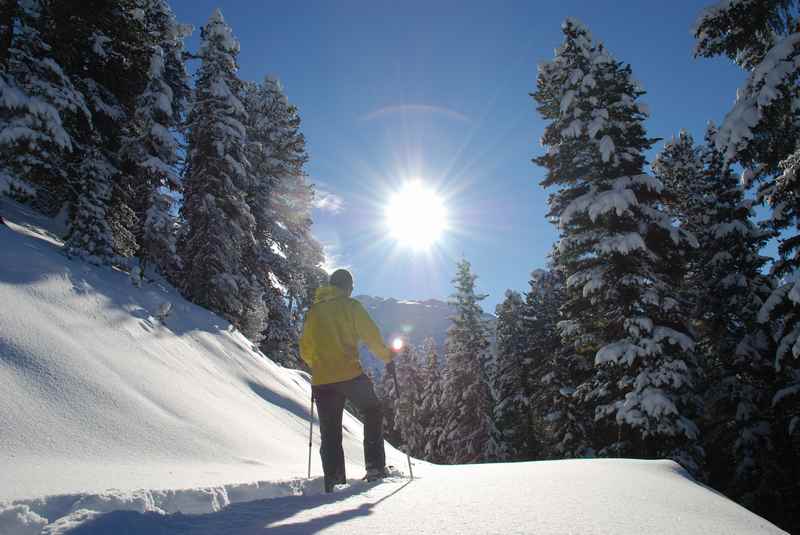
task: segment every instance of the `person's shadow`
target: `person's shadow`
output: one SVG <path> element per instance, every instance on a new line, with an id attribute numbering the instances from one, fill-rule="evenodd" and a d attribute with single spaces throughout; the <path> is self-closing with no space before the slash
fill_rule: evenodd
<path id="1" fill-rule="evenodd" d="M 143 513 L 132 511 L 114 511 L 94 518 L 67 532 L 68 535 L 103 535 L 112 533 L 118 535 L 210 535 L 215 534 L 238 535 L 253 535 L 267 532 L 271 534 L 311 534 L 338 523 L 372 514 L 374 508 L 406 487 L 412 481 L 408 481 L 392 492 L 376 501 L 362 504 L 356 507 L 302 521 L 276 525 L 281 521 L 304 511 L 340 501 L 363 492 L 375 484 L 356 484 L 337 493 L 277 498 L 232 504 L 219 512 L 198 515 Z"/>

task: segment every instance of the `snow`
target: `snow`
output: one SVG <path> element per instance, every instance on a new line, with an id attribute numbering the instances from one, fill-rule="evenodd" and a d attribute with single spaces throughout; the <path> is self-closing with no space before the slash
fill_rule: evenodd
<path id="1" fill-rule="evenodd" d="M 567 224 L 578 214 L 587 212 L 592 222 L 596 221 L 597 217 L 613 210 L 619 217 L 630 212 L 630 207 L 638 204 L 635 194 L 631 189 L 612 189 L 600 192 L 593 186 L 590 191 L 573 200 L 563 211 L 560 218 L 560 222 L 562 226 Z"/>
<path id="2" fill-rule="evenodd" d="M 27 182 L 23 181 L 4 173 L 0 173 L 0 195 L 10 194 L 15 190 L 20 191 L 25 194 L 32 196 L 36 194 L 36 190 Z"/>
<path id="3" fill-rule="evenodd" d="M 396 478 L 380 484 L 355 482 L 331 495 L 317 493 L 233 502 L 228 507 L 202 515 L 167 515 L 139 510 L 144 503 L 103 516 L 81 509 L 63 520 L 59 525 L 77 527 L 74 533 L 86 535 L 109 533 L 222 533 L 240 535 L 262 532 L 348 534 L 384 533 L 429 535 L 447 533 L 485 533 L 602 534 L 725 534 L 784 533 L 779 529 L 722 496 L 694 483 L 685 471 L 672 461 L 605 460 L 570 460 L 566 461 L 460 466 L 426 466 L 414 481 Z"/>
<path id="4" fill-rule="evenodd" d="M 601 154 L 602 160 L 604 162 L 610 161 L 611 157 L 614 153 L 615 145 L 613 141 L 609 135 L 605 135 L 600 141 L 598 145 L 598 148 Z"/>
<path id="5" fill-rule="evenodd" d="M 785 90 L 785 86 L 800 66 L 800 56 L 797 51 L 800 46 L 800 33 L 793 33 L 778 41 L 766 54 L 761 62 L 753 69 L 743 87 L 738 90 L 736 102 L 720 126 L 716 141 L 718 148 L 723 151 L 727 160 L 733 161 L 739 151 L 745 147 L 753 137 L 753 130 L 763 118 L 767 109 Z"/>
<path id="6" fill-rule="evenodd" d="M 668 327 L 662 326 L 658 326 L 653 329 L 653 338 L 658 342 L 666 339 L 671 343 L 679 345 L 683 351 L 687 352 L 694 350 L 695 344 L 691 337 L 683 333 Z"/>
<path id="7" fill-rule="evenodd" d="M 566 113 L 574 99 L 575 95 L 575 91 L 569 89 L 564 95 L 561 100 L 560 105 L 560 110 L 562 113 Z"/>
<path id="8" fill-rule="evenodd" d="M 794 286 L 794 282 L 790 282 L 782 285 L 774 289 L 759 311 L 757 317 L 758 322 L 763 323 L 767 323 L 775 308 L 780 305 Z"/>
<path id="9" fill-rule="evenodd" d="M 638 356 L 644 352 L 642 348 L 626 340 L 622 340 L 607 345 L 598 350 L 595 356 L 595 365 L 598 366 L 605 363 L 618 363 L 622 359 L 629 367 Z"/>
<path id="10" fill-rule="evenodd" d="M 306 375 L 282 368 L 252 349 L 252 344 L 217 316 L 182 299 L 173 288 L 161 283 L 135 288 L 124 273 L 67 260 L 49 234 L 28 225 L 16 225 L 11 201 L 3 201 L 2 213 L 9 226 L 0 228 L 0 301 L 0 403 L 0 501 L 79 492 L 99 492 L 109 488 L 184 488 L 247 481 L 291 479 L 306 473 L 309 389 Z M 361 425 L 351 416 L 346 417 L 345 449 L 349 474 L 362 474 Z M 156 319 L 168 301 L 173 311 L 163 323 Z M 390 461 L 397 465 L 405 458 L 390 448 Z M 313 472 L 321 473 L 318 455 L 314 455 Z"/>
<path id="11" fill-rule="evenodd" d="M 315 424 L 311 479 L 307 479 L 309 386 L 306 374 L 277 366 L 221 318 L 182 299 L 169 285 L 158 281 L 135 287 L 125 273 L 66 259 L 51 232 L 9 200 L 1 200 L 0 209 L 9 226 L 0 226 L 0 445 L 0 531 L 3 535 L 133 533 L 253 533 L 268 529 L 277 533 L 529 533 L 708 534 L 782 533 L 778 528 L 724 497 L 696 483 L 674 461 L 579 460 L 460 466 L 437 466 L 414 460 L 415 480 L 394 477 L 378 484 L 354 480 L 331 496 L 322 493 L 318 430 Z M 352 479 L 363 474 L 362 425 L 346 413 L 343 434 L 347 470 Z M 405 456 L 387 444 L 388 463 L 405 468 Z"/>
<path id="12" fill-rule="evenodd" d="M 206 39 L 211 40 L 219 40 L 219 43 L 223 50 L 232 53 L 236 53 L 240 50 L 240 45 L 233 35 L 232 29 L 226 25 L 221 10 L 217 7 L 210 17 L 207 24 L 204 28 L 204 32 L 206 32 Z"/>
<path id="13" fill-rule="evenodd" d="M 23 91 L 9 84 L 4 77 L 0 77 L 0 108 L 27 113 L 31 117 L 9 122 L 7 126 L 0 131 L 0 145 L 7 145 L 29 141 L 42 140 L 43 136 L 36 129 L 45 130 L 57 145 L 64 149 L 71 150 L 72 146 L 70 137 L 64 129 L 58 111 L 51 105 L 40 98 L 28 95 Z"/>
<path id="14" fill-rule="evenodd" d="M 620 234 L 609 236 L 601 240 L 597 245 L 597 250 L 603 253 L 617 253 L 625 255 L 637 249 L 648 250 L 642 237 L 638 233 L 632 232 L 630 233 Z"/>

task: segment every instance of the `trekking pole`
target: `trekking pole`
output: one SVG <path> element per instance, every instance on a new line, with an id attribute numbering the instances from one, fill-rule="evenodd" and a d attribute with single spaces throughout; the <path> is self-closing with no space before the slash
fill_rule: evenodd
<path id="1" fill-rule="evenodd" d="M 392 377 L 394 382 L 395 389 L 395 396 L 399 404 L 400 398 L 399 390 L 396 372 L 396 366 L 391 366 Z M 406 450 L 406 454 L 409 471 L 410 479 L 413 480 L 414 478 L 411 460 L 410 459 L 410 455 Z"/>
<path id="2" fill-rule="evenodd" d="M 313 388 L 311 393 L 310 410 L 310 416 L 309 439 L 308 466 L 308 479 L 310 479 L 311 471 L 312 442 L 313 434 L 314 405 Z"/>

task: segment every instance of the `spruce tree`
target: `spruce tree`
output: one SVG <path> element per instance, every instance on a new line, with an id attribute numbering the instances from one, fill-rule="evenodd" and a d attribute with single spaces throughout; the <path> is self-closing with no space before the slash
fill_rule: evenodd
<path id="1" fill-rule="evenodd" d="M 327 278 L 320 267 L 324 260 L 322 246 L 311 234 L 311 211 L 314 193 L 313 188 L 306 180 L 305 165 L 308 160 L 305 144 L 305 138 L 300 129 L 301 121 L 298 108 L 289 102 L 278 79 L 267 77 L 262 85 L 271 110 L 267 113 L 271 123 L 269 158 L 267 162 L 269 168 L 267 175 L 276 178 L 270 196 L 269 208 L 274 219 L 278 224 L 273 227 L 272 239 L 279 250 L 284 253 L 286 262 L 276 265 L 276 275 L 286 288 L 291 317 L 297 318 L 311 305 L 315 289 Z"/>
<path id="2" fill-rule="evenodd" d="M 396 421 L 397 419 L 397 386 L 393 375 L 385 370 L 376 386 L 376 394 L 381 402 L 384 422 L 383 428 L 384 434 L 384 438 L 394 446 L 399 447 L 403 444 L 403 439 Z"/>
<path id="3" fill-rule="evenodd" d="M 695 25 L 696 55 L 706 57 L 725 55 L 748 72 L 748 78 L 736 93 L 736 101 L 720 126 L 715 143 L 726 163 L 736 163 L 745 168 L 741 178 L 745 186 L 758 185 L 757 199 L 769 205 L 772 213 L 766 224 L 778 236 L 778 257 L 771 270 L 779 282 L 759 312 L 758 318 L 765 327 L 774 329 L 777 346 L 773 361 L 777 384 L 771 393 L 775 420 L 772 435 L 775 457 L 779 459 L 786 482 L 782 487 L 781 501 L 774 505 L 780 517 L 793 526 L 800 525 L 800 518 L 789 505 L 800 500 L 800 357 L 800 283 L 797 278 L 800 261 L 800 205 L 798 175 L 800 171 L 800 117 L 796 111 L 800 90 L 800 38 L 798 12 L 800 5 L 796 0 L 779 0 L 764 2 L 734 0 L 709 7 L 702 12 Z"/>
<path id="4" fill-rule="evenodd" d="M 647 138 L 643 125 L 647 108 L 637 100 L 645 92 L 633 81 L 631 67 L 614 60 L 581 23 L 569 18 L 562 26 L 565 40 L 552 61 L 540 65 L 535 96 L 541 116 L 550 121 L 541 141 L 549 150 L 533 162 L 548 169 L 542 186 L 559 188 L 551 195 L 549 217 L 558 223 L 560 235 L 557 268 L 566 275 L 567 292 L 562 329 L 565 339 L 582 359 L 595 362 L 590 380 L 576 388 L 582 404 L 595 410 L 593 442 L 600 455 L 631 455 L 650 458 L 670 457 L 695 472 L 703 462 L 697 419 L 700 409 L 696 393 L 698 369 L 692 338 L 687 334 L 682 307 L 675 293 L 683 269 L 676 261 L 676 245 L 691 238 L 674 227 L 663 209 L 662 183 L 644 173 L 645 155 L 655 140 Z"/>
<path id="5" fill-rule="evenodd" d="M 403 450 L 416 458 L 421 457 L 424 452 L 424 423 L 421 418 L 422 406 L 422 373 L 420 373 L 420 349 L 410 346 L 394 359 L 399 383 L 396 387 L 399 393 L 399 400 L 395 405 L 395 426 L 402 438 Z"/>
<path id="6" fill-rule="evenodd" d="M 772 502 L 777 469 L 772 442 L 771 390 L 775 386 L 771 360 L 775 350 L 769 326 L 758 323 L 758 312 L 772 291 L 772 280 L 762 272 L 767 259 L 759 254 L 770 234 L 754 225 L 752 205 L 716 145 L 717 129 L 710 123 L 703 147 L 696 147 L 691 136 L 686 133 L 666 145 L 654 163 L 654 172 L 667 184 L 688 192 L 674 207 L 676 215 L 697 237 L 700 246 L 694 251 L 686 284 L 692 300 L 692 318 L 697 328 L 699 349 L 703 356 L 706 372 L 704 431 L 706 450 L 713 453 L 709 467 L 711 483 L 752 508 L 758 502 Z"/>
<path id="7" fill-rule="evenodd" d="M 245 149 L 246 133 L 244 123 L 247 117 L 245 108 L 237 96 L 241 83 L 237 75 L 236 59 L 239 47 L 230 27 L 226 25 L 220 11 L 216 10 L 201 31 L 200 66 L 196 74 L 195 94 L 188 120 L 188 163 L 185 180 L 182 213 L 186 226 L 180 245 L 180 254 L 184 267 L 182 284 L 185 295 L 194 302 L 221 314 L 239 328 L 246 323 L 246 315 L 254 298 L 251 280 L 243 270 L 243 257 L 253 250 L 254 219 L 247 201 L 249 178 Z"/>
<path id="8" fill-rule="evenodd" d="M 562 343 L 560 325 L 562 319 L 561 309 L 565 301 L 564 278 L 559 271 L 538 269 L 532 272 L 525 300 L 525 323 L 524 328 L 528 346 L 527 360 L 528 378 L 526 387 L 530 394 L 530 431 L 535 434 L 538 447 L 536 458 L 565 458 L 582 457 L 591 453 L 590 431 L 594 413 L 581 403 L 579 386 L 586 385 L 592 370 L 591 363 L 576 353 L 573 347 Z M 552 258 L 557 260 L 557 251 L 553 251 Z"/>
<path id="9" fill-rule="evenodd" d="M 47 215 L 54 216 L 68 199 L 66 160 L 75 148 L 74 131 L 78 124 L 91 122 L 91 115 L 83 97 L 53 57 L 53 48 L 45 41 L 41 31 L 45 24 L 42 1 L 32 0 L 24 3 L 8 2 L 3 7 L 3 58 L 0 69 L 0 171 L 15 182 L 20 190 L 33 188 L 32 200 L 35 207 Z"/>
<path id="10" fill-rule="evenodd" d="M 453 281 L 456 291 L 449 302 L 456 310 L 445 344 L 445 363 L 443 372 L 441 405 L 444 415 L 444 424 L 438 445 L 447 461 L 453 463 L 468 463 L 482 461 L 494 452 L 488 451 L 492 428 L 493 401 L 487 378 L 484 370 L 489 344 L 486 328 L 479 302 L 487 296 L 475 293 L 475 281 L 477 277 L 471 271 L 469 261 L 463 260 L 458 263 L 458 271 Z"/>
<path id="11" fill-rule="evenodd" d="M 426 361 L 420 365 L 421 384 L 420 403 L 418 410 L 418 417 L 423 433 L 423 438 L 421 442 L 422 452 L 420 457 L 432 462 L 445 462 L 438 446 L 438 440 L 442 433 L 444 422 L 444 415 L 442 409 L 442 375 L 439 354 L 435 340 L 428 338 L 422 343 L 421 356 Z"/>
<path id="12" fill-rule="evenodd" d="M 252 265 L 247 266 L 262 286 L 268 315 L 266 332 L 261 347 L 276 360 L 288 365 L 296 364 L 297 319 L 310 304 L 315 290 L 324 279 L 320 266 L 323 259 L 322 248 L 310 234 L 311 189 L 305 182 L 304 166 L 308 159 L 304 137 L 300 130 L 300 118 L 297 108 L 289 103 L 281 85 L 275 78 L 267 77 L 261 84 L 248 83 L 243 86 L 242 100 L 248 112 L 246 125 L 248 138 L 247 155 L 251 165 L 251 179 L 248 202 L 255 219 L 256 247 Z"/>
<path id="13" fill-rule="evenodd" d="M 525 328 L 526 320 L 525 302 L 519 293 L 507 290 L 504 301 L 496 307 L 496 372 L 493 378 L 493 389 L 496 399 L 493 418 L 497 433 L 494 438 L 496 443 L 498 460 L 533 460 L 537 453 L 537 437 L 532 425 L 530 378 L 530 354 L 532 340 L 528 338 Z"/>
<path id="14" fill-rule="evenodd" d="M 65 248 L 67 253 L 80 256 L 96 262 L 106 262 L 130 253 L 135 243 L 132 226 L 135 222 L 132 211 L 124 199 L 132 183 L 122 166 L 120 148 L 125 127 L 133 115 L 136 97 L 146 85 L 149 58 L 142 55 L 146 35 L 137 0 L 92 0 L 76 4 L 61 2 L 45 2 L 42 36 L 52 48 L 53 58 L 81 93 L 91 113 L 91 122 L 77 123 L 72 131 L 73 149 L 65 165 L 69 177 L 70 207 L 70 228 Z"/>
<path id="15" fill-rule="evenodd" d="M 136 98 L 132 117 L 126 126 L 121 151 L 123 166 L 130 178 L 129 195 L 126 201 L 135 216 L 132 247 L 139 258 L 143 271 L 151 267 L 174 278 L 179 267 L 176 249 L 175 221 L 172 212 L 171 193 L 178 193 L 181 189 L 178 171 L 180 161 L 178 141 L 175 134 L 182 128 L 186 108 L 191 91 L 184 61 L 184 40 L 192 29 L 178 23 L 166 0 L 138 0 L 139 10 L 136 15 L 142 20 L 145 32 L 142 54 L 149 59 L 146 83 L 143 90 Z"/>

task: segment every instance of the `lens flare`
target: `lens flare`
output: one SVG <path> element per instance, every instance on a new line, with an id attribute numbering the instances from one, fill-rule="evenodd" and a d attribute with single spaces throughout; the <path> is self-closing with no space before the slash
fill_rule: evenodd
<path id="1" fill-rule="evenodd" d="M 404 343 L 402 339 L 400 338 L 395 338 L 392 342 L 392 347 L 395 351 L 399 351 L 403 349 Z"/>

